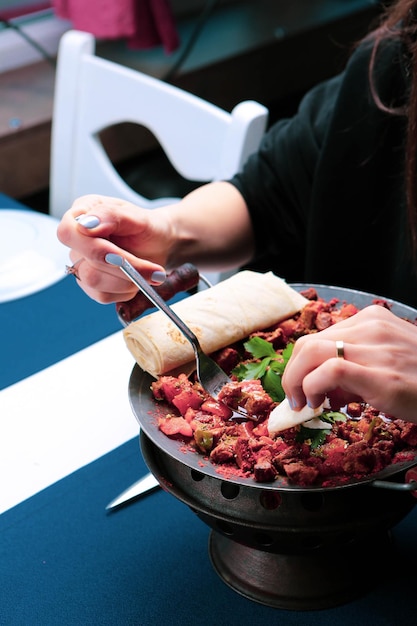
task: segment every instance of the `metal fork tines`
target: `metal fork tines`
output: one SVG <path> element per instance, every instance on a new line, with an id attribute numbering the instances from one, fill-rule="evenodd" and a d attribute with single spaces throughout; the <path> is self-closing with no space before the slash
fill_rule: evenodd
<path id="1" fill-rule="evenodd" d="M 167 315 L 183 334 L 193 347 L 196 360 L 196 368 L 198 380 L 207 393 L 216 400 L 222 388 L 232 380 L 228 376 L 211 357 L 204 353 L 196 336 L 193 332 L 173 310 L 135 269 L 128 261 L 121 256 L 116 254 L 106 254 L 106 260 L 108 263 L 119 267 L 132 282 L 146 295 L 153 305 Z M 246 419 L 257 419 L 247 415 L 247 413 L 241 408 L 233 409 L 233 411 Z"/>

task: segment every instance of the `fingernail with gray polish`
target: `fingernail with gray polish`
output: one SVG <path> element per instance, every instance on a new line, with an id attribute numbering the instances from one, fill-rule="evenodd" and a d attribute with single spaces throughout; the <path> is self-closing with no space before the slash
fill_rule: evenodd
<path id="1" fill-rule="evenodd" d="M 100 224 L 100 219 L 97 217 L 93 215 L 87 215 L 83 214 L 75 218 L 77 222 L 87 229 L 92 229 L 96 227 Z"/>
<path id="2" fill-rule="evenodd" d="M 287 397 L 289 405 L 292 410 L 295 408 L 295 403 L 293 398 L 289 397 Z"/>
<path id="3" fill-rule="evenodd" d="M 166 280 L 166 274 L 165 272 L 160 270 L 155 270 L 151 276 L 151 281 L 157 283 L 161 284 L 162 283 Z"/>

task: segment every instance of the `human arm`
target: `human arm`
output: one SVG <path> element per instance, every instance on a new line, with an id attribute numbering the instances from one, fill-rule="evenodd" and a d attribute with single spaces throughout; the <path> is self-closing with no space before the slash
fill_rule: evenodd
<path id="1" fill-rule="evenodd" d="M 130 300 L 137 290 L 118 269 L 110 266 L 105 261 L 105 255 L 110 252 L 124 255 L 151 283 L 154 272 L 169 270 L 185 262 L 192 262 L 202 269 L 226 269 L 238 266 L 248 261 L 253 254 L 253 240 L 251 222 L 244 199 L 237 189 L 228 182 L 215 182 L 198 188 L 176 204 L 151 210 L 143 209 L 123 200 L 95 195 L 84 196 L 78 199 L 64 216 L 58 228 L 58 238 L 71 249 L 70 255 L 73 262 L 83 259 L 77 267 L 80 285 L 89 296 L 99 302 L 105 303 Z M 88 229 L 74 219 L 80 216 L 96 217 L 99 225 Z"/>
<path id="2" fill-rule="evenodd" d="M 303 337 L 296 342 L 292 357 L 287 365 L 283 378 L 283 387 L 294 409 L 301 409 L 307 403 L 312 407 L 319 406 L 327 394 L 334 409 L 352 401 L 362 400 L 384 413 L 417 423 L 417 325 L 398 317 L 382 306 L 372 304 L 355 315 L 316 334 Z M 336 343 L 339 339 L 344 342 L 344 359 L 336 357 Z"/>

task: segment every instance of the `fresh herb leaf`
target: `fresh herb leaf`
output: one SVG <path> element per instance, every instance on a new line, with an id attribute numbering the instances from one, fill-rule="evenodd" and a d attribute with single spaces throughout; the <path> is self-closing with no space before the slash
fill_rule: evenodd
<path id="1" fill-rule="evenodd" d="M 280 402 L 284 399 L 285 395 L 281 383 L 281 377 L 293 350 L 294 344 L 290 343 L 285 347 L 281 354 L 278 354 L 271 343 L 259 337 L 254 337 L 244 343 L 245 350 L 249 352 L 256 361 L 239 364 L 232 372 L 239 381 L 246 380 L 260 379 L 264 389 L 271 397 L 273 401 Z"/>
<path id="2" fill-rule="evenodd" d="M 262 379 L 262 385 L 264 389 L 269 395 L 274 402 L 281 402 L 285 397 L 285 393 L 282 387 L 281 380 L 281 376 L 278 374 L 270 367 L 265 373 Z"/>
<path id="3" fill-rule="evenodd" d="M 301 443 L 304 442 L 309 443 L 311 449 L 315 449 L 322 445 L 325 441 L 330 429 L 311 429 L 301 425 L 297 433 L 296 437 L 296 441 Z"/>
<path id="4" fill-rule="evenodd" d="M 253 357 L 257 359 L 261 359 L 265 357 L 276 358 L 277 355 L 271 343 L 257 336 L 252 338 L 248 341 L 244 343 L 245 350 L 254 356 Z"/>
<path id="5" fill-rule="evenodd" d="M 234 368 L 233 373 L 240 381 L 245 380 L 261 379 L 265 373 L 269 363 L 269 359 L 264 359 L 259 362 L 249 362 L 245 364 L 241 364 Z"/>
<path id="6" fill-rule="evenodd" d="M 326 422 L 332 425 L 336 422 L 342 422 L 346 421 L 347 418 L 345 414 L 341 412 L 337 411 L 324 411 L 323 413 L 318 416 L 317 417 L 324 422 Z"/>
<path id="7" fill-rule="evenodd" d="M 315 429 L 309 428 L 301 424 L 297 433 L 296 438 L 297 442 L 308 442 L 312 450 L 320 446 L 325 442 L 326 438 L 330 431 L 333 424 L 342 421 L 346 421 L 347 417 L 344 413 L 337 411 L 325 411 L 316 417 L 324 422 L 329 424 L 329 428 Z"/>
<path id="8" fill-rule="evenodd" d="M 282 356 L 285 363 L 286 364 L 290 358 L 292 354 L 294 347 L 295 344 L 293 343 L 288 343 L 282 352 Z"/>
<path id="9" fill-rule="evenodd" d="M 269 366 L 271 370 L 272 370 L 277 374 L 282 375 L 285 369 L 286 364 L 282 361 L 276 360 L 270 360 Z"/>

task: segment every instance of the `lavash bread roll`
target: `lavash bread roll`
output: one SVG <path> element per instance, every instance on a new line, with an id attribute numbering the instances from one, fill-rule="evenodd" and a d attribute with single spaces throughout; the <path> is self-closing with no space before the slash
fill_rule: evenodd
<path id="1" fill-rule="evenodd" d="M 234 342 L 243 339 L 253 331 L 267 328 L 278 321 L 288 318 L 303 308 L 308 301 L 284 281 L 270 272 L 264 274 L 246 270 L 240 272 L 210 288 L 197 293 L 174 304 L 172 308 L 185 323 L 196 335 L 204 352 L 209 354 Z M 191 344 L 164 313 L 158 311 L 133 322 L 123 330 L 126 345 L 140 367 L 154 377 L 167 373 L 194 360 L 194 352 Z"/>

